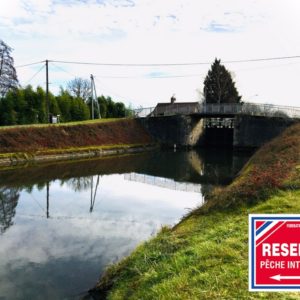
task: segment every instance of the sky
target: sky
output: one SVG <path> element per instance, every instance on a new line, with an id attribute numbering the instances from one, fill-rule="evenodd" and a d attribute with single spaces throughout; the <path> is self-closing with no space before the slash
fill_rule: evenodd
<path id="1" fill-rule="evenodd" d="M 67 64 L 59 62 L 49 63 L 50 89 L 53 93 L 57 93 L 60 86 L 66 87 L 67 82 L 77 77 L 89 79 L 90 73 L 94 75 L 98 95 L 102 94 L 135 107 L 148 107 L 155 106 L 157 102 L 168 102 L 174 93 L 178 102 L 201 101 L 204 79 L 215 57 L 221 59 L 234 78 L 236 86 L 244 101 L 251 102 L 295 106 L 300 106 L 299 88 L 300 70 L 300 58 L 257 62 L 227 63 L 227 61 L 279 57 L 296 56 L 300 55 L 300 0 L 209 0 L 73 0 L 0 0 L 0 38 L 11 47 L 16 66 L 46 60 L 88 62 L 112 64 L 171 64 L 202 63 L 206 64 L 163 66 L 102 66 Z M 45 86 L 45 70 L 42 63 L 30 66 L 17 68 L 18 79 L 22 85 Z"/>

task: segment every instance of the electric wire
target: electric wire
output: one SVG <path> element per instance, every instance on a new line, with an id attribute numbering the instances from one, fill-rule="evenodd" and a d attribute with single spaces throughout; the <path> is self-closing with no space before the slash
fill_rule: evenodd
<path id="1" fill-rule="evenodd" d="M 73 74 L 66 70 L 62 68 L 56 64 L 52 62 L 51 62 L 53 66 L 69 75 L 70 75 L 75 78 L 78 77 L 74 74 Z"/>
<path id="2" fill-rule="evenodd" d="M 42 207 L 35 197 L 31 194 L 29 194 L 31 197 L 36 203 L 43 212 L 46 212 L 44 208 Z"/>
<path id="3" fill-rule="evenodd" d="M 192 77 L 200 77 L 198 76 L 204 77 L 204 75 L 202 74 L 187 74 L 183 75 L 170 75 L 152 76 L 153 77 L 149 76 L 148 77 L 143 75 L 141 76 L 113 76 L 99 75 L 95 75 L 94 77 L 106 79 L 140 79 L 138 78 L 145 79 L 152 79 L 169 78 L 173 78 Z M 58 69 L 74 77 L 78 77 L 76 75 L 69 72 L 64 69 L 51 61 L 52 65 L 56 67 Z"/>
<path id="4" fill-rule="evenodd" d="M 29 80 L 24 84 L 27 85 L 43 70 L 44 67 L 45 69 L 45 65 L 43 65 Z"/>
<path id="5" fill-rule="evenodd" d="M 213 62 L 196 62 L 174 63 L 112 63 L 90 62 L 74 61 L 54 60 L 49 60 L 49 62 L 53 62 L 67 64 L 91 65 L 106 66 L 132 67 L 147 67 L 168 66 L 183 66 L 204 65 L 209 65 Z M 234 60 L 222 61 L 222 63 L 238 63 L 259 62 L 266 61 L 279 60 L 296 59 L 300 58 L 300 55 L 295 55 L 293 56 L 282 56 L 276 57 L 256 58 L 252 59 Z"/>
<path id="6" fill-rule="evenodd" d="M 98 78 L 109 79 L 156 79 L 173 78 L 177 78 L 196 77 L 204 77 L 204 75 L 202 74 L 186 74 L 182 75 L 170 75 L 152 76 L 143 75 L 139 76 L 113 76 L 97 75 Z"/>
<path id="7" fill-rule="evenodd" d="M 35 62 L 21 65 L 15 66 L 15 68 L 20 68 L 34 65 L 42 63 L 45 63 L 45 59 L 44 61 Z"/>
<path id="8" fill-rule="evenodd" d="M 126 101 L 134 101 L 133 98 L 129 97 L 126 97 L 119 94 L 113 91 L 108 85 L 104 84 L 103 83 L 103 82 L 98 79 L 97 76 L 94 76 L 94 80 L 98 82 L 101 86 L 105 87 L 108 91 L 110 91 L 111 94 Z"/>
<path id="9" fill-rule="evenodd" d="M 117 97 L 126 100 L 127 102 L 129 98 L 116 93 L 109 87 L 107 85 L 103 84 L 103 82 L 99 80 L 99 77 L 102 77 L 97 75 L 95 77 L 94 75 L 94 80 L 98 82 L 101 86 L 105 87 L 111 94 Z M 59 66 L 55 63 L 54 64 L 52 60 L 51 63 L 51 64 L 58 69 L 75 78 L 78 77 L 70 72 Z M 106 78 L 104 75 L 102 78 Z"/>

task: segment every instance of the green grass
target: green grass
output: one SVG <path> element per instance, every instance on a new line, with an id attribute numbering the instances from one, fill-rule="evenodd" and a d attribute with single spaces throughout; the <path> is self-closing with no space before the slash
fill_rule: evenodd
<path id="1" fill-rule="evenodd" d="M 83 121 L 65 122 L 53 124 L 34 124 L 18 125 L 4 126 L 0 126 L 0 130 L 4 130 L 16 128 L 37 128 L 53 126 L 55 127 L 64 126 L 70 126 L 81 125 L 99 123 L 103 123 L 119 121 L 122 120 L 127 119 L 129 118 L 104 118 L 100 119 L 88 120 Z"/>
<path id="2" fill-rule="evenodd" d="M 91 146 L 81 147 L 74 147 L 62 148 L 41 150 L 32 152 L 20 152 L 4 153 L 0 153 L 0 160 L 5 159 L 18 160 L 18 159 L 31 161 L 36 156 L 57 155 L 62 154 L 72 154 L 88 152 L 97 152 L 103 150 L 108 150 L 125 149 L 141 147 L 156 146 L 155 144 L 112 144 L 110 145 Z"/>
<path id="3" fill-rule="evenodd" d="M 248 213 L 300 213 L 300 190 L 297 191 L 282 191 L 250 209 L 227 212 L 218 211 L 202 216 L 191 215 L 172 230 L 165 228 L 153 239 L 140 246 L 128 257 L 115 266 L 111 266 L 99 285 L 103 290 L 111 288 L 107 299 L 239 299 L 300 299 L 300 295 L 295 293 L 254 293 L 248 292 Z"/>
<path id="4" fill-rule="evenodd" d="M 92 146 L 80 147 L 72 147 L 60 149 L 61 148 L 55 149 L 49 149 L 35 152 L 36 155 L 60 154 L 68 153 L 85 152 L 102 150 L 121 149 L 125 149 L 137 147 L 143 147 L 148 146 L 145 144 L 111 144 L 107 145 Z"/>
<path id="5" fill-rule="evenodd" d="M 0 130 L 0 152 L 10 157 L 12 153 L 19 155 L 22 153 L 29 156 L 33 154 L 61 153 L 87 151 L 91 151 L 116 147 L 124 147 L 127 145 L 133 145 L 150 144 L 154 142 L 151 137 L 141 125 L 135 119 L 104 119 L 90 121 L 61 124 L 12 127 Z"/>
<path id="6" fill-rule="evenodd" d="M 110 266 L 93 291 L 97 294 L 102 296 L 106 295 L 108 299 L 238 299 L 300 299 L 300 293 L 282 293 L 248 292 L 248 213 L 300 213 L 300 123 L 288 129 L 280 136 L 264 146 L 252 157 L 236 179 L 231 185 L 213 192 L 204 206 L 193 211 L 173 228 L 163 228 L 156 237 L 138 247 L 131 255 L 115 265 Z"/>

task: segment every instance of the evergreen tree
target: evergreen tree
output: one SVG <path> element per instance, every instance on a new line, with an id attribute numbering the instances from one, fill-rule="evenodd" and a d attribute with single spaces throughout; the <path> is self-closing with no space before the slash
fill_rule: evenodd
<path id="1" fill-rule="evenodd" d="M 13 89 L 9 90 L 6 94 L 0 101 L 0 125 L 30 124 L 39 123 L 47 123 L 46 96 L 45 91 L 40 86 L 35 90 L 29 85 L 26 87 Z M 61 89 L 59 95 L 55 96 L 49 92 L 50 114 L 54 116 L 60 115 L 60 121 L 65 122 L 86 120 L 90 118 L 90 109 L 91 101 L 86 102 L 81 98 L 73 97 L 68 90 Z M 100 106 L 102 118 L 114 118 L 130 116 L 130 110 L 121 102 L 114 102 L 110 97 L 100 96 L 97 100 Z M 94 118 L 98 118 L 98 106 L 96 101 L 94 104 Z"/>
<path id="2" fill-rule="evenodd" d="M 241 99 L 235 86 L 235 82 L 234 82 L 230 73 L 225 67 L 225 66 L 221 64 L 221 60 L 215 59 L 215 60 L 210 69 L 204 81 L 204 88 L 203 92 L 204 96 L 204 103 L 240 103 Z"/>
<path id="3" fill-rule="evenodd" d="M 17 118 L 16 113 L 14 109 L 14 98 L 10 96 L 8 96 L 6 97 L 1 99 L 0 104 L 0 125 L 6 125 L 4 126 L 11 125 L 15 125 L 17 122 Z"/>
<path id="4" fill-rule="evenodd" d="M 106 117 L 108 118 L 112 118 L 116 117 L 116 113 L 115 104 L 113 100 L 112 101 L 111 97 L 107 97 L 106 99 L 107 105 L 107 113 Z"/>
<path id="5" fill-rule="evenodd" d="M 54 116 L 61 115 L 61 114 L 58 104 L 56 97 L 51 93 L 49 93 L 49 103 L 50 115 Z"/>
<path id="6" fill-rule="evenodd" d="M 15 88 L 18 86 L 18 81 L 16 71 L 14 67 L 14 61 L 10 54 L 12 50 L 12 48 L 11 48 L 7 45 L 0 39 L 0 98 L 4 96 L 10 89 Z"/>
<path id="7" fill-rule="evenodd" d="M 68 91 L 61 88 L 60 93 L 57 97 L 57 102 L 61 112 L 61 116 L 60 121 L 63 122 L 67 122 L 72 121 L 71 110 L 72 105 L 73 101 L 73 98 Z"/>
<path id="8" fill-rule="evenodd" d="M 37 104 L 38 114 L 38 122 L 41 123 L 47 123 L 47 116 L 46 99 L 46 94 L 42 87 L 38 86 L 36 90 L 38 102 Z"/>
<path id="9" fill-rule="evenodd" d="M 31 85 L 28 85 L 24 90 L 23 88 L 24 99 L 26 103 L 25 109 L 20 112 L 23 112 L 25 121 L 22 123 L 29 124 L 33 124 L 38 123 L 39 113 L 39 105 L 40 99 L 38 98 L 38 94 L 33 90 Z"/>
<path id="10" fill-rule="evenodd" d="M 125 117 L 126 112 L 126 108 L 124 104 L 125 103 L 120 102 L 116 102 L 118 103 L 115 103 L 115 115 L 116 113 L 115 117 L 120 118 Z"/>
<path id="11" fill-rule="evenodd" d="M 72 98 L 72 103 L 70 113 L 71 111 L 71 117 L 73 121 L 80 121 L 87 120 L 90 118 L 90 114 L 89 109 L 85 102 L 80 98 L 74 98 L 73 100 Z"/>
<path id="12" fill-rule="evenodd" d="M 107 102 L 105 96 L 101 95 L 103 96 L 98 97 L 98 99 L 97 99 L 99 104 L 101 115 L 102 118 L 106 118 L 107 116 Z"/>

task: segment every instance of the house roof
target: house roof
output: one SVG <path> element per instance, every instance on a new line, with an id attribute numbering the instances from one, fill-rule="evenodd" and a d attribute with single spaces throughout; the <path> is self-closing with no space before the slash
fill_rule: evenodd
<path id="1" fill-rule="evenodd" d="M 177 111 L 178 113 L 178 109 L 186 108 L 190 111 L 196 110 L 196 109 L 199 104 L 199 102 L 179 102 L 171 103 L 167 102 L 169 103 L 158 103 L 155 108 L 152 114 L 160 115 L 164 115 L 171 114 Z"/>
<path id="2" fill-rule="evenodd" d="M 200 102 L 177 102 L 173 103 L 167 102 L 168 103 L 164 102 L 162 103 L 157 103 L 156 107 L 162 107 L 166 106 L 164 107 L 171 106 L 181 106 L 192 105 L 196 105 Z"/>

